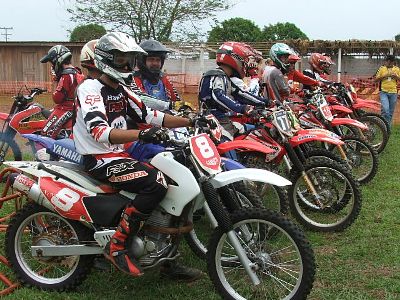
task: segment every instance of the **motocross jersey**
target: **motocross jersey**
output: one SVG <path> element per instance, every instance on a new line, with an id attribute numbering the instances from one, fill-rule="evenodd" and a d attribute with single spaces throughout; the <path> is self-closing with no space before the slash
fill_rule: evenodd
<path id="1" fill-rule="evenodd" d="M 144 78 L 138 70 L 134 75 L 132 84 L 135 90 L 135 86 L 142 91 L 156 98 L 164 101 L 169 102 L 182 101 L 176 89 L 164 74 L 160 74 L 160 78 L 155 84 L 151 83 L 148 79 Z"/>
<path id="2" fill-rule="evenodd" d="M 164 113 L 148 108 L 141 100 L 139 96 L 123 85 L 119 85 L 116 90 L 97 79 L 87 79 L 81 84 L 77 90 L 77 104 L 76 121 L 73 128 L 74 139 L 76 148 L 79 153 L 83 155 L 96 154 L 119 153 L 124 151 L 123 145 L 115 144 L 111 144 L 109 140 L 110 131 L 115 128 L 122 129 L 127 129 L 127 123 L 126 119 L 128 115 L 134 122 L 141 122 L 151 124 L 157 126 L 162 126 L 164 117 Z"/>
<path id="3" fill-rule="evenodd" d="M 225 117 L 228 112 L 244 113 L 247 105 L 251 105 L 260 107 L 264 107 L 265 105 L 269 104 L 269 100 L 251 94 L 243 90 L 233 83 L 223 70 L 219 69 L 215 69 L 207 72 L 202 77 L 199 88 L 199 100 L 207 106 L 211 113 L 219 119 Z"/>
<path id="4" fill-rule="evenodd" d="M 282 72 L 278 68 L 274 66 L 267 66 L 264 70 L 262 78 L 262 82 L 264 85 L 264 95 L 271 99 L 276 100 L 282 101 L 282 98 L 288 96 L 290 93 L 290 88 L 284 77 Z"/>
<path id="5" fill-rule="evenodd" d="M 75 92 L 78 85 L 84 80 L 84 76 L 79 68 L 65 68 L 62 72 L 55 91 L 52 96 L 54 102 L 57 104 L 55 108 L 65 110 L 73 110 L 75 96 Z"/>

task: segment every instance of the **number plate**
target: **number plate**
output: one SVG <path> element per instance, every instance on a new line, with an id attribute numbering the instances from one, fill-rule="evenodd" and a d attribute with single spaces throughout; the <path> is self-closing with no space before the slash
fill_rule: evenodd
<path id="1" fill-rule="evenodd" d="M 287 112 L 284 110 L 281 110 L 273 112 L 274 124 L 277 128 L 280 131 L 285 134 L 291 134 L 291 124 L 289 118 L 288 120 Z"/>
<path id="2" fill-rule="evenodd" d="M 190 148 L 192 153 L 196 160 L 203 169 L 210 174 L 216 174 L 222 171 L 221 166 L 220 168 L 221 159 L 217 149 L 215 145 L 209 137 L 208 135 L 204 133 L 190 138 Z"/>

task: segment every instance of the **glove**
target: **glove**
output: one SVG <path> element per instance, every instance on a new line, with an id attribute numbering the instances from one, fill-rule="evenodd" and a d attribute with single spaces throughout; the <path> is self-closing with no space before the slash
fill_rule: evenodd
<path id="1" fill-rule="evenodd" d="M 157 127 L 154 127 L 146 129 L 140 131 L 139 133 L 139 137 L 138 137 L 141 142 L 148 143 L 153 143 L 155 144 L 160 143 L 169 139 L 169 137 L 167 133 L 164 129 Z"/>
<path id="2" fill-rule="evenodd" d="M 190 122 L 190 126 L 193 127 L 197 122 L 197 126 L 200 127 L 210 127 L 210 129 L 214 129 L 218 127 L 218 125 L 214 119 L 215 118 L 211 118 L 209 119 L 204 116 L 196 116 L 198 115 L 189 117 Z"/>
<path id="3" fill-rule="evenodd" d="M 259 114 L 258 114 L 257 110 L 255 110 L 253 106 L 249 105 L 246 105 L 244 112 L 245 115 L 251 118 L 257 118 Z"/>

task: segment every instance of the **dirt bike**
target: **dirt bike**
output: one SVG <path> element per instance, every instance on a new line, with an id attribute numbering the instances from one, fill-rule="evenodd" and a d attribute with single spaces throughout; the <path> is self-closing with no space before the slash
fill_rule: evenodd
<path id="1" fill-rule="evenodd" d="M 278 171 L 280 166 L 284 165 L 289 171 L 289 179 L 293 184 L 287 192 L 290 209 L 294 217 L 303 225 L 311 230 L 322 231 L 343 231 L 355 221 L 361 209 L 361 191 L 358 183 L 346 167 L 330 159 L 321 156 L 320 152 L 311 154 L 314 158 L 305 157 L 300 146 L 310 142 L 324 142 L 336 145 L 344 144 L 336 134 L 324 129 L 294 129 L 295 115 L 286 106 L 280 103 L 280 107 L 268 110 L 260 111 L 260 117 L 255 122 L 256 128 L 234 138 L 238 140 L 248 139 L 257 141 L 273 149 L 274 153 L 267 156 L 256 153 L 239 155 L 240 160 L 245 166 L 250 167 L 264 168 L 269 170 Z"/>
<path id="2" fill-rule="evenodd" d="M 373 146 L 379 154 L 383 151 L 387 144 L 390 132 L 390 125 L 383 117 L 376 113 L 366 112 L 365 109 L 379 111 L 380 104 L 376 101 L 360 99 L 356 97 L 355 91 L 343 84 L 339 83 L 335 83 L 328 88 L 332 91 L 332 95 L 327 95 L 326 99 L 331 104 L 342 104 L 352 111 L 351 112 L 347 112 L 342 109 L 336 110 L 337 106 L 331 106 L 334 113 L 338 115 L 338 117 L 345 117 L 349 116 L 353 119 L 360 121 L 368 126 L 368 131 L 364 133 L 359 131 L 360 130 L 355 131 L 349 128 L 349 133 L 363 137 Z"/>
<path id="3" fill-rule="evenodd" d="M 4 161 L 6 158 L 10 160 L 22 160 L 22 152 L 15 140 L 17 133 L 21 134 L 40 133 L 47 123 L 47 119 L 50 115 L 51 111 L 44 108 L 41 104 L 33 102 L 35 96 L 36 96 L 48 91 L 40 88 L 34 88 L 30 90 L 29 95 L 24 95 L 21 93 L 22 87 L 14 99 L 14 100 L 9 113 L 0 113 L 0 120 L 4 121 L 0 136 L 0 163 Z M 70 119 L 64 126 L 60 133 L 60 136 L 68 136 L 72 127 L 72 119 Z M 30 146 L 32 151 L 36 152 L 32 144 Z"/>
<path id="4" fill-rule="evenodd" d="M 212 230 L 212 235 L 208 245 L 207 262 L 209 276 L 219 294 L 225 299 L 286 299 L 305 299 L 312 287 L 315 271 L 314 255 L 311 247 L 301 230 L 281 214 L 259 208 L 240 209 L 231 214 L 227 213 L 216 189 L 244 179 L 289 184 L 284 178 L 264 170 L 244 169 L 222 172 L 220 157 L 214 144 L 206 134 L 198 134 L 184 141 L 169 140 L 169 151 L 157 154 L 149 163 L 167 175 L 168 193 L 141 228 L 137 235 L 129 239 L 128 251 L 135 256 L 145 271 L 155 267 L 164 261 L 177 259 L 178 247 L 183 234 L 191 231 L 193 226 L 189 218 L 197 208 L 203 205 L 209 208 L 207 211 L 219 226 Z M 80 284 L 90 271 L 94 255 L 101 254 L 114 233 L 123 208 L 136 195 L 123 191 L 118 191 L 90 177 L 76 164 L 65 162 L 4 162 L 6 166 L 17 170 L 8 177 L 14 189 L 26 195 L 32 202 L 28 204 L 13 217 L 6 232 L 6 251 L 9 262 L 22 283 L 48 290 L 69 290 Z M 174 158 L 184 157 L 190 165 L 184 166 Z"/>
<path id="5" fill-rule="evenodd" d="M 331 109 L 326 100 L 324 95 L 320 89 L 315 90 L 307 93 L 302 104 L 294 101 L 289 106 L 296 112 L 300 125 L 304 128 L 325 128 L 339 135 L 344 143 L 343 146 L 334 147 L 330 144 L 322 144 L 329 151 L 323 152 L 324 156 L 336 160 L 339 155 L 346 163 L 359 183 L 364 184 L 372 180 L 376 174 L 378 169 L 378 155 L 375 149 L 366 141 L 358 136 L 350 135 L 346 135 L 346 128 L 359 129 L 363 131 L 369 130 L 367 126 L 359 121 L 348 118 L 337 118 L 332 115 Z M 340 109 L 336 107 L 335 110 Z"/>
<path id="6" fill-rule="evenodd" d="M 262 200 L 253 189 L 253 182 L 242 181 L 230 185 L 226 188 L 218 189 L 218 193 L 229 193 L 233 196 L 228 198 L 236 201 L 229 203 L 223 203 L 225 208 L 230 212 L 242 207 L 265 207 L 286 214 L 289 209 L 286 195 L 279 186 L 273 185 L 268 185 L 276 191 L 278 199 L 268 199 L 268 202 Z M 24 134 L 23 137 L 35 143 L 38 143 L 47 150 L 50 160 L 55 160 L 64 159 L 75 163 L 82 164 L 82 156 L 76 152 L 73 140 L 69 139 L 65 139 L 55 140 L 48 137 L 32 134 Z M 200 208 L 192 218 L 196 218 L 196 229 L 185 235 L 185 239 L 194 253 L 202 259 L 206 259 L 207 248 L 206 246 L 210 236 L 210 225 L 215 228 L 217 225 L 214 219 L 209 219 L 204 212 L 204 208 Z M 149 162 L 156 154 L 167 151 L 165 146 L 156 144 L 144 144 L 136 142 L 126 146 L 126 152 L 139 161 L 144 162 Z M 247 151 L 259 151 L 262 153 L 270 153 L 273 151 L 254 141 L 242 141 L 240 144 L 233 142 L 235 149 L 243 149 Z M 222 166 L 224 171 L 236 170 L 246 168 L 237 162 L 221 156 Z M 180 128 L 169 131 L 172 139 L 186 139 L 190 136 L 187 130 L 183 128 Z M 208 126 L 202 127 L 197 126 L 197 132 L 206 132 L 215 140 L 219 140 L 222 134 L 216 130 L 209 130 Z M 180 162 L 185 165 L 187 160 L 181 159 Z M 214 119 L 217 125 L 218 120 Z M 201 216 L 202 220 L 199 220 Z"/>

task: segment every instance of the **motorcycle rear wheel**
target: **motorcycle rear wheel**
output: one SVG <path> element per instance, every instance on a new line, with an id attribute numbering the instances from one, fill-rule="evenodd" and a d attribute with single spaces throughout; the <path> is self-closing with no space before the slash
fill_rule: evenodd
<path id="1" fill-rule="evenodd" d="M 29 203 L 22 208 L 11 220 L 6 232 L 5 241 L 5 247 L 7 258 L 19 281 L 28 286 L 32 286 L 46 290 L 61 291 L 73 289 L 82 283 L 90 271 L 95 256 L 89 255 L 76 256 L 46 257 L 32 256 L 31 250 L 31 246 L 36 245 L 68 245 L 77 244 L 81 241 L 88 241 L 93 240 L 93 232 L 89 229 L 76 221 L 65 219 L 56 213 L 34 203 Z"/>
<path id="2" fill-rule="evenodd" d="M 252 268 L 261 282 L 257 285 L 252 284 L 238 257 L 226 233 L 219 226 L 213 233 L 208 246 L 207 265 L 210 278 L 220 295 L 225 299 L 305 299 L 312 289 L 315 273 L 315 265 L 314 254 L 310 244 L 301 230 L 288 219 L 279 213 L 264 209 L 256 208 L 249 208 L 236 211 L 231 215 L 234 230 L 239 241 L 246 253 L 252 264 Z"/>

